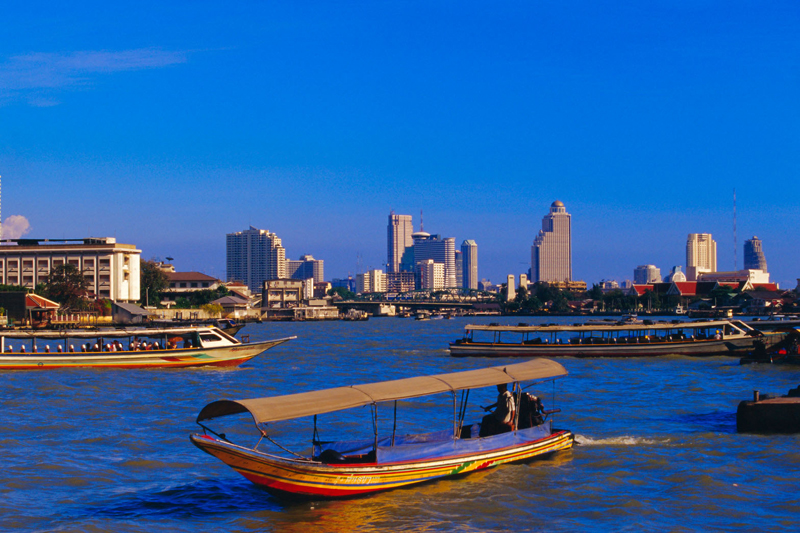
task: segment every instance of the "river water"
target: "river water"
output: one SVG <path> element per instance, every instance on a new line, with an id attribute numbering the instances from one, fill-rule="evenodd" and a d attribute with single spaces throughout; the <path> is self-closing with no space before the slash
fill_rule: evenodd
<path id="1" fill-rule="evenodd" d="M 353 500 L 288 502 L 274 498 L 189 442 L 199 410 L 210 401 L 222 398 L 249 398 L 503 364 L 514 359 L 450 358 L 446 345 L 461 335 L 467 318 L 432 321 L 383 318 L 361 322 L 277 323 L 251 324 L 242 331 L 254 340 L 296 335 L 298 339 L 275 348 L 236 369 L 19 371 L 0 373 L 0 530 L 15 531 L 232 531 L 529 531 L 800 530 L 800 437 L 736 434 L 735 413 L 739 401 L 751 398 L 753 389 L 782 395 L 800 383 L 800 369 L 767 365 L 740 366 L 734 358 L 560 359 L 571 375 L 539 389 L 547 407 L 562 408 L 555 425 L 574 431 L 578 445 L 572 450 L 525 464 L 506 465 L 454 479 L 444 480 Z M 446 398 L 439 407 L 432 401 L 415 406 L 415 416 L 430 409 L 430 419 L 453 410 Z M 469 322 L 517 323 L 513 318 L 471 318 Z M 495 391 L 487 390 L 476 401 L 485 405 L 494 401 Z M 333 422 L 322 436 L 330 437 L 337 426 Z"/>

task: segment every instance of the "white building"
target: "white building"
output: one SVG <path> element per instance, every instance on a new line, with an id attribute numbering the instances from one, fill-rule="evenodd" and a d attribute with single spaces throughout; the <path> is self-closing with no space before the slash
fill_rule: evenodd
<path id="1" fill-rule="evenodd" d="M 383 293 L 387 292 L 386 275 L 382 270 L 376 270 L 378 269 L 368 271 L 362 274 L 357 274 L 356 281 L 356 292 L 360 294 L 373 293 Z"/>
<path id="2" fill-rule="evenodd" d="M 686 246 L 686 258 L 687 270 L 686 275 L 688 281 L 697 281 L 699 273 L 712 273 L 717 271 L 717 264 L 716 243 L 712 238 L 712 234 L 699 233 L 701 234 L 689 234 Z"/>
<path id="3" fill-rule="evenodd" d="M 634 283 L 638 285 L 657 283 L 662 281 L 660 269 L 653 265 L 639 265 L 634 270 Z"/>
<path id="4" fill-rule="evenodd" d="M 515 299 L 516 295 L 515 276 L 512 274 L 507 275 L 506 296 L 507 301 L 512 301 Z"/>
<path id="5" fill-rule="evenodd" d="M 744 270 L 723 272 L 699 273 L 696 281 L 735 282 L 748 282 L 751 284 L 769 284 L 769 273 L 756 269 L 746 269 Z"/>
<path id="6" fill-rule="evenodd" d="M 554 282 L 563 281 L 567 282 L 572 280 L 571 255 L 571 216 L 566 212 L 564 204 L 558 200 L 551 204 L 550 211 L 543 219 L 542 228 L 534 241 L 531 251 L 531 276 L 533 282 Z"/>
<path id="7" fill-rule="evenodd" d="M 262 292 L 263 282 L 267 280 L 287 278 L 285 252 L 280 239 L 273 233 L 250 226 L 247 230 L 226 235 L 226 257 L 227 281 L 239 281 L 244 283 L 254 292 Z"/>
<path id="8" fill-rule="evenodd" d="M 392 211 L 389 216 L 387 231 L 387 271 L 390 273 L 406 271 L 412 272 L 414 268 L 413 253 L 413 241 L 412 236 L 413 232 L 412 219 L 411 215 L 397 215 Z"/>
<path id="9" fill-rule="evenodd" d="M 431 259 L 417 262 L 417 270 L 420 282 L 420 289 L 427 290 L 441 290 L 445 288 L 445 264 L 438 263 Z"/>
<path id="10" fill-rule="evenodd" d="M 117 243 L 115 238 L 101 238 L 73 239 L 20 239 L 1 241 L 6 245 L 0 246 L 0 283 L 8 285 L 20 285 L 33 290 L 38 284 L 46 281 L 52 269 L 65 264 L 72 265 L 82 272 L 87 281 L 88 290 L 99 298 L 109 299 L 118 302 L 134 302 L 140 300 L 140 259 L 141 251 L 133 245 Z"/>
<path id="11" fill-rule="evenodd" d="M 462 258 L 462 282 L 463 288 L 477 290 L 479 281 L 478 272 L 478 247 L 475 240 L 464 240 L 461 246 Z"/>

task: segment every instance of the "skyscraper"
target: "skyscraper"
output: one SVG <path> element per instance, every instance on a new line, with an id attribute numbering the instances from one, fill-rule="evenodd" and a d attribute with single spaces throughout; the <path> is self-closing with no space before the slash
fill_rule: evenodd
<path id="1" fill-rule="evenodd" d="M 413 232 L 412 219 L 411 215 L 395 215 L 393 211 L 389 215 L 387 238 L 387 272 L 391 273 L 405 271 L 414 271 L 414 261 L 412 255 L 412 250 L 413 243 L 412 236 Z"/>
<path id="2" fill-rule="evenodd" d="M 533 281 L 537 282 L 572 281 L 571 256 L 571 215 L 566 212 L 564 204 L 558 200 L 551 204 L 549 213 L 543 218 L 542 228 L 534 241 L 531 251 L 531 276 Z"/>
<path id="3" fill-rule="evenodd" d="M 478 248 L 475 240 L 466 240 L 461 244 L 462 260 L 462 274 L 463 288 L 472 289 L 477 290 L 479 278 L 478 275 Z"/>
<path id="4" fill-rule="evenodd" d="M 286 268 L 285 251 L 279 238 L 273 233 L 250 226 L 247 230 L 226 235 L 226 268 L 228 281 L 239 281 L 245 283 L 252 292 L 257 293 L 261 292 L 264 280 L 287 278 Z"/>
<path id="5" fill-rule="evenodd" d="M 689 234 L 686 246 L 687 279 L 690 281 L 696 281 L 699 273 L 717 272 L 716 247 L 716 243 L 712 238 L 712 234 L 699 233 L 701 234 Z"/>
<path id="6" fill-rule="evenodd" d="M 432 260 L 443 265 L 444 284 L 444 288 L 456 288 L 455 258 L 455 238 L 446 238 L 442 239 L 440 235 L 430 235 L 424 232 L 417 232 L 413 234 L 414 244 L 413 251 L 414 260 L 416 264 L 429 260 Z"/>
<path id="7" fill-rule="evenodd" d="M 763 252 L 761 240 L 754 236 L 753 238 L 744 242 L 744 269 L 761 270 L 767 273 L 767 263 Z"/>

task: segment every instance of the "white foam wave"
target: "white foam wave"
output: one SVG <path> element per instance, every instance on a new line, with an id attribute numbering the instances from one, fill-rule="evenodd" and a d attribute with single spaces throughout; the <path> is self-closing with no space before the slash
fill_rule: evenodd
<path id="1" fill-rule="evenodd" d="M 575 443 L 584 446 L 631 446 L 664 443 L 668 443 L 670 439 L 650 439 L 642 437 L 624 436 L 612 437 L 600 439 L 594 439 L 583 435 L 575 434 Z"/>

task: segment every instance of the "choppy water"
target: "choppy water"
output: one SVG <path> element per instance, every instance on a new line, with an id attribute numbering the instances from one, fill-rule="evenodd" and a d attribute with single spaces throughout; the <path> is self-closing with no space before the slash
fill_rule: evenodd
<path id="1" fill-rule="evenodd" d="M 793 530 L 800 527 L 800 436 L 738 435 L 734 427 L 737 402 L 752 397 L 752 389 L 782 394 L 800 383 L 800 370 L 777 366 L 741 366 L 732 358 L 561 359 L 571 375 L 556 385 L 557 425 L 574 431 L 579 446 L 544 460 L 505 466 L 466 476 L 348 501 L 289 503 L 273 498 L 188 442 L 196 415 L 207 402 L 222 398 L 247 398 L 501 364 L 512 360 L 448 357 L 447 342 L 460 336 L 466 319 L 419 322 L 409 319 L 372 319 L 366 322 L 297 323 L 249 325 L 243 332 L 256 339 L 296 335 L 300 338 L 270 351 L 237 369 L 118 371 L 81 369 L 0 373 L 0 530 L 19 531 L 275 531 L 369 531 L 406 530 L 436 531 L 717 530 Z M 541 390 L 549 408 L 553 387 L 549 385 Z"/>

